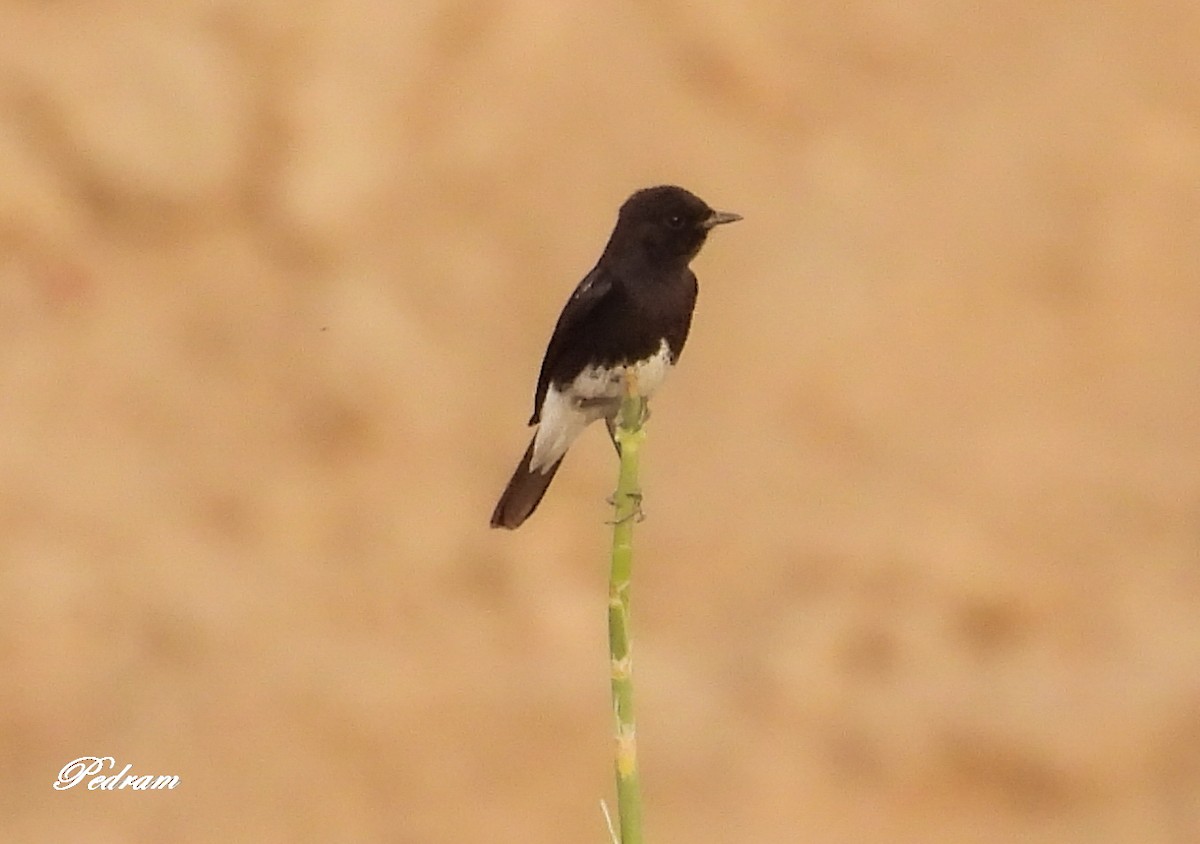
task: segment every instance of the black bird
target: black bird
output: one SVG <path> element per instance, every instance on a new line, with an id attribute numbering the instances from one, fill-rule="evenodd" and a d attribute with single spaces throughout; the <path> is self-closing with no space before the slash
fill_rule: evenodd
<path id="1" fill-rule="evenodd" d="M 521 525 L 537 507 L 572 442 L 592 422 L 604 418 L 611 432 L 624 394 L 625 367 L 636 366 L 639 393 L 649 397 L 681 355 L 688 333 L 698 289 L 696 277 L 689 267 L 713 227 L 742 219 L 738 214 L 715 211 L 689 191 L 675 186 L 659 186 L 636 191 L 621 207 L 614 230 L 596 266 L 580 282 L 562 310 L 545 353 L 535 392 L 533 413 L 528 423 L 539 427 L 491 516 L 491 526 L 513 529 Z"/>

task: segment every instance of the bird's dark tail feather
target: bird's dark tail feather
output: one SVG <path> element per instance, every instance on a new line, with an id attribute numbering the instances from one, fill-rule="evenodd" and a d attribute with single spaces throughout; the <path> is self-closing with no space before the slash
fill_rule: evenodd
<path id="1" fill-rule="evenodd" d="M 491 517 L 491 528 L 502 527 L 508 529 L 514 529 L 520 526 L 536 509 L 562 462 L 561 458 L 545 473 L 529 469 L 534 445 L 532 440 L 512 477 L 501 496 Z"/>

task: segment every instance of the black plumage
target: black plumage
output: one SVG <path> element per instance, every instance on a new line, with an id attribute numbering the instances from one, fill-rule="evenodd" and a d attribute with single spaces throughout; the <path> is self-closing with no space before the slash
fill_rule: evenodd
<path id="1" fill-rule="evenodd" d="M 596 266 L 580 282 L 562 310 L 546 350 L 539 375 L 529 424 L 540 426 L 495 508 L 490 525 L 515 529 L 535 510 L 571 443 L 592 422 L 602 417 L 611 423 L 620 407 L 625 367 L 637 366 L 640 391 L 649 396 L 679 358 L 686 343 L 698 290 L 697 279 L 688 266 L 714 226 L 740 219 L 739 215 L 715 211 L 692 193 L 672 185 L 639 190 L 622 205 L 612 234 Z"/>

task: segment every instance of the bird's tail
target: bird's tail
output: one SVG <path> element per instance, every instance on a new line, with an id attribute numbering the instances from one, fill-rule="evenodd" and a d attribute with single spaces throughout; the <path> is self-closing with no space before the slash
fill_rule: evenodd
<path id="1" fill-rule="evenodd" d="M 536 509 L 562 462 L 562 458 L 544 470 L 532 470 L 530 466 L 535 442 L 531 440 L 530 444 L 512 477 L 501 496 L 491 517 L 491 528 L 502 527 L 508 529 L 514 529 L 520 526 Z"/>

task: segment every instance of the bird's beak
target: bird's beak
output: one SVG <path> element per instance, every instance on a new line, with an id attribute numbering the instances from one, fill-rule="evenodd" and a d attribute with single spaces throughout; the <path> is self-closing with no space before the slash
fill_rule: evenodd
<path id="1" fill-rule="evenodd" d="M 728 212 L 715 211 L 703 221 L 702 226 L 705 230 L 709 230 L 718 225 L 730 223 L 742 220 L 742 216 L 736 213 Z"/>

